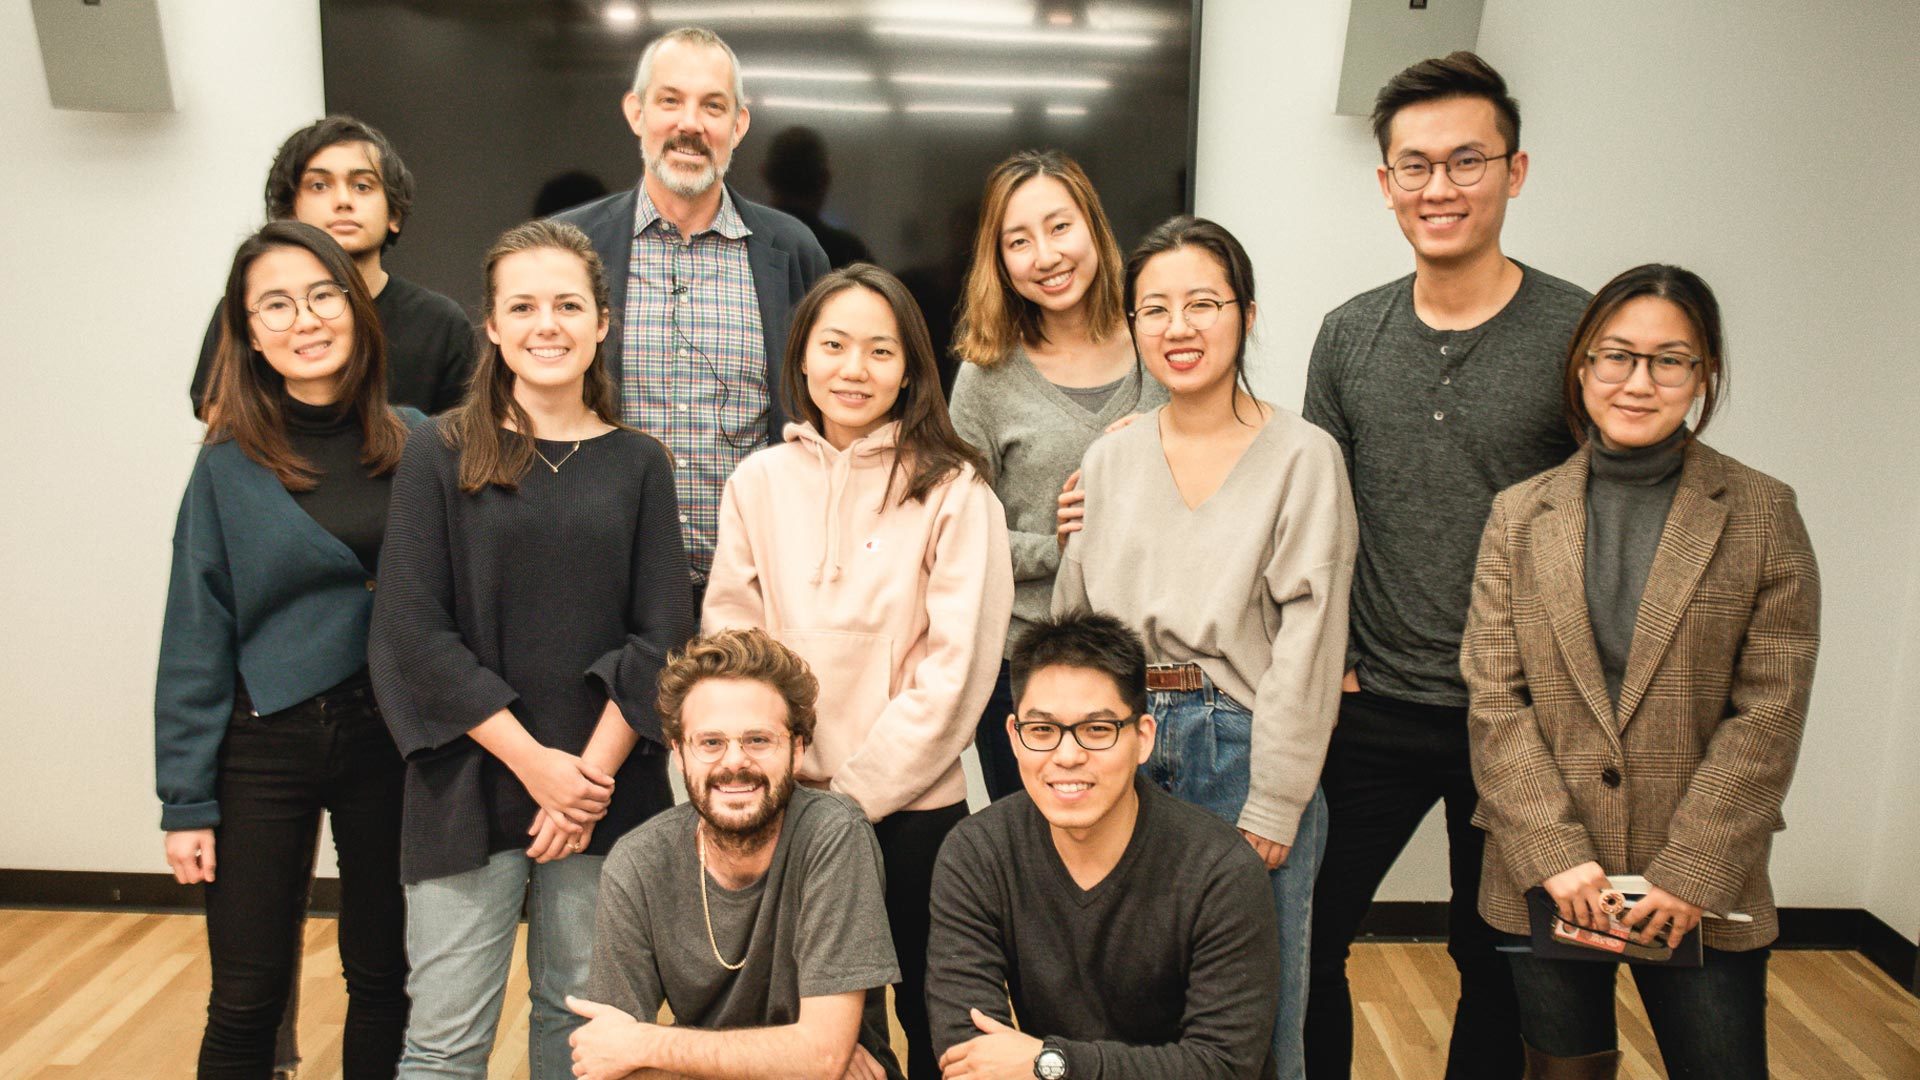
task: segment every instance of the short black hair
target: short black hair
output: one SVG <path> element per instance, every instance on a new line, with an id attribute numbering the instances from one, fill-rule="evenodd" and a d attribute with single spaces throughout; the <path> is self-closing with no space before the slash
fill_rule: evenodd
<path id="1" fill-rule="evenodd" d="M 1011 683 L 1016 706 L 1033 672 L 1048 667 L 1058 666 L 1088 669 L 1110 677 L 1128 709 L 1136 716 L 1147 712 L 1146 653 L 1140 637 L 1120 620 L 1102 613 L 1089 613 L 1034 623 L 1018 638 L 1012 651 Z"/>
<path id="2" fill-rule="evenodd" d="M 1428 101 L 1467 97 L 1485 99 L 1495 107 L 1497 128 L 1507 144 L 1505 151 L 1510 153 L 1520 149 L 1520 114 L 1518 102 L 1509 94 L 1506 82 L 1499 72 L 1472 51 L 1460 50 L 1441 58 L 1428 58 L 1404 69 L 1387 82 L 1377 95 L 1371 118 L 1372 128 L 1384 162 L 1389 151 L 1391 122 L 1397 113 L 1406 107 Z"/>
<path id="3" fill-rule="evenodd" d="M 410 214 L 415 191 L 413 176 L 387 138 L 379 130 L 351 116 L 331 114 L 291 134 L 278 148 L 265 185 L 265 207 L 268 220 L 293 220 L 295 197 L 305 171 L 314 156 L 334 145 L 359 142 L 371 145 L 386 196 L 390 221 L 399 223 L 400 229 L 389 231 L 382 244 L 383 250 L 396 244 Z"/>

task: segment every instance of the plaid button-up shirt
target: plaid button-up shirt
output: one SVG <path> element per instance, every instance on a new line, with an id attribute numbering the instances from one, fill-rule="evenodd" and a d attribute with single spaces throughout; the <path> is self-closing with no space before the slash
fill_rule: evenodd
<path id="1" fill-rule="evenodd" d="M 659 215 L 643 184 L 638 193 L 623 326 L 624 368 L 620 378 L 622 419 L 660 439 L 672 451 L 683 535 L 694 582 L 703 584 L 711 567 L 722 488 L 736 465 L 765 440 L 765 413 L 771 400 L 761 319 L 745 239 L 750 233 L 724 186 L 719 210 L 710 227 L 689 238 Z"/>

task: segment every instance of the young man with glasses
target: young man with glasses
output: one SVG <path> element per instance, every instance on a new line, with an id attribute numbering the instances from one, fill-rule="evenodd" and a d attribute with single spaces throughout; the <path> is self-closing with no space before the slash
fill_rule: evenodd
<path id="1" fill-rule="evenodd" d="M 1146 782 L 1138 771 L 1152 750 L 1156 725 L 1147 708 L 1145 649 L 1138 637 L 1110 615 L 1089 614 L 1035 624 L 1012 651 L 1012 682 L 1018 710 L 1006 723 L 1025 789 L 957 825 L 941 850 L 933 879 L 927 999 L 944 1080 L 1272 1078 L 1271 1037 L 1279 994 L 1278 929 L 1265 867 L 1234 827 Z"/>
<path id="2" fill-rule="evenodd" d="M 1353 1024 L 1346 974 L 1347 953 L 1380 883 L 1435 801 L 1445 801 L 1452 889 L 1448 946 L 1461 980 L 1446 1076 L 1484 1078 L 1520 1076 L 1522 1060 L 1512 979 L 1495 934 L 1476 911 L 1485 833 L 1472 820 L 1478 803 L 1468 755 L 1467 696 L 1458 659 L 1479 539 L 1496 492 L 1563 461 L 1576 448 L 1563 419 L 1562 374 L 1570 337 L 1590 294 L 1506 257 L 1499 241 L 1508 202 L 1519 194 L 1528 173 L 1517 107 L 1500 75 L 1472 52 L 1458 52 L 1410 66 L 1381 89 L 1371 120 L 1384 162 L 1376 169 L 1381 192 L 1413 250 L 1415 273 L 1357 296 L 1327 316 L 1312 352 L 1303 413 L 1340 442 L 1351 479 L 1361 538 L 1352 591 L 1346 688 L 1321 782 L 1328 804 L 1328 837 L 1314 895 L 1305 1051 L 1308 1077 L 1345 1079 L 1351 1068 Z"/>
<path id="3" fill-rule="evenodd" d="M 558 215 L 588 235 L 607 270 L 610 306 L 620 317 L 620 330 L 601 345 L 619 386 L 623 420 L 661 439 L 674 454 L 682 530 L 698 600 L 711 567 L 722 488 L 736 465 L 758 445 L 778 444 L 785 419 L 778 401 L 779 373 L 793 307 L 829 268 L 827 256 L 806 226 L 789 215 L 738 197 L 724 182 L 734 149 L 747 132 L 750 118 L 737 59 L 727 43 L 708 30 L 689 26 L 659 36 L 644 49 L 622 110 L 638 141 L 643 169 L 638 185 Z"/>
<path id="4" fill-rule="evenodd" d="M 277 151 L 266 185 L 266 212 L 269 220 L 297 220 L 324 230 L 351 256 L 373 295 L 387 343 L 389 402 L 437 415 L 461 401 L 474 361 L 475 331 L 457 302 L 386 271 L 383 254 L 397 242 L 412 208 L 415 180 L 383 133 L 349 116 L 328 116 L 290 135 Z M 202 414 L 222 324 L 217 309 L 207 331 L 189 390 L 196 416 Z"/>
<path id="5" fill-rule="evenodd" d="M 878 843 L 858 806 L 838 795 L 795 785 L 794 771 L 813 733 L 818 685 L 803 660 L 758 629 L 728 631 L 696 639 L 672 658 L 660 677 L 658 710 L 664 736 L 682 769 L 689 801 L 651 819 L 615 844 L 602 873 L 589 984 L 569 1005 L 589 1021 L 572 1035 L 575 1075 L 595 1080 L 661 1074 L 732 1080 L 814 1077 L 823 1080 L 883 1080 L 902 1076 L 889 1047 L 884 988 L 899 978 L 886 920 Z M 662 1002 L 674 1013 L 671 1027 L 655 1023 Z"/>

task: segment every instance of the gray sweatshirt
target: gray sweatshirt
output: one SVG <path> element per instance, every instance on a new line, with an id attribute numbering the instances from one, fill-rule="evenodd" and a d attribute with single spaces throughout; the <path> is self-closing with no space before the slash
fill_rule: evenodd
<path id="1" fill-rule="evenodd" d="M 1033 621 L 1047 617 L 1060 553 L 1055 537 L 1056 503 L 1065 479 L 1079 466 L 1088 447 L 1116 419 L 1166 403 L 1166 390 L 1138 367 L 1109 397 L 1100 412 L 1091 412 L 1040 374 L 1024 348 L 1016 348 L 1007 358 L 991 366 L 963 364 L 955 382 L 949 411 L 959 434 L 986 455 L 991 467 L 994 490 L 1006 512 L 1016 591 L 1005 655 L 1011 656 L 1015 640 Z"/>

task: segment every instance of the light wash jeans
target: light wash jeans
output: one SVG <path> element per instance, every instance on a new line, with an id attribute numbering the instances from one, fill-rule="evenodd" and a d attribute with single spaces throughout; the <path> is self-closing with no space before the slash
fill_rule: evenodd
<path id="1" fill-rule="evenodd" d="M 1252 717 L 1248 709 L 1207 682 L 1196 691 L 1157 691 L 1150 693 L 1150 711 L 1156 720 L 1158 733 L 1152 755 L 1140 769 L 1148 780 L 1173 795 L 1207 810 L 1235 826 L 1249 791 Z M 1272 1045 L 1279 1080 L 1301 1080 L 1305 1074 L 1302 1033 L 1306 1006 L 1312 894 L 1326 838 L 1326 804 L 1317 785 L 1302 818 L 1285 863 L 1270 875 L 1280 937 L 1280 997 Z"/>
<path id="2" fill-rule="evenodd" d="M 495 853 L 484 867 L 407 886 L 407 949 L 412 966 L 407 988 L 413 1002 L 398 1074 L 400 1078 L 485 1078 L 504 999 L 517 928 L 524 903 L 527 915 L 531 1014 L 528 1053 L 532 1080 L 570 1080 L 573 1074 L 569 1035 L 584 1022 L 565 1007 L 565 995 L 581 991 L 588 974 L 602 857 L 578 855 L 543 864 L 534 863 L 522 850 Z"/>

